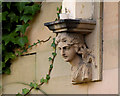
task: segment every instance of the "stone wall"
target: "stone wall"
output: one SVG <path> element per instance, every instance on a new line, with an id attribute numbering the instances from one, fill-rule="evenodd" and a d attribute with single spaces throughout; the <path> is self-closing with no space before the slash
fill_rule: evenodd
<path id="1" fill-rule="evenodd" d="M 103 34 L 103 80 L 98 82 L 94 82 L 83 84 L 73 85 L 71 84 L 70 73 L 70 65 L 71 64 L 65 63 L 58 50 L 57 53 L 58 53 L 54 63 L 54 66 L 49 83 L 42 86 L 41 89 L 48 94 L 117 94 L 118 92 L 118 3 L 109 2 L 105 2 L 103 5 Z M 27 86 L 20 83 L 28 83 L 34 80 L 40 81 L 40 78 L 45 77 L 45 76 L 48 71 L 50 63 L 47 58 L 52 55 L 51 54 L 53 50 L 51 47 L 52 39 L 46 43 L 42 43 L 42 44 L 35 47 L 31 50 L 28 51 L 31 53 L 36 52 L 36 54 L 28 56 L 23 56 L 14 61 L 11 67 L 12 73 L 11 71 L 11 75 L 3 75 L 3 93 L 7 94 L 11 94 L 21 92 L 22 87 L 23 88 L 30 88 Z M 54 36 L 56 35 L 49 31 L 50 30 L 46 27 L 44 25 L 45 22 L 50 22 L 55 20 L 57 11 L 56 10 L 57 6 L 61 6 L 61 3 L 54 3 L 51 2 L 47 3 L 43 3 L 42 9 L 41 9 L 40 13 L 36 15 L 36 16 L 32 22 L 30 27 L 27 31 L 27 35 L 28 35 L 30 40 L 30 44 L 32 44 L 38 40 L 38 39 L 43 40 L 47 39 L 49 36 L 56 37 Z M 31 92 L 35 94 L 39 94 L 42 92 L 36 91 L 35 90 Z"/>

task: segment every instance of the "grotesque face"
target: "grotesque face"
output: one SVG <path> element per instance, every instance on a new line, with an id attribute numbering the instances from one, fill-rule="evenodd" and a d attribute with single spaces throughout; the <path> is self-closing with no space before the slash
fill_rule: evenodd
<path id="1" fill-rule="evenodd" d="M 74 59 L 77 54 L 75 49 L 74 46 L 66 45 L 68 44 L 61 43 L 58 47 L 60 51 L 61 54 L 66 62 L 70 62 Z"/>

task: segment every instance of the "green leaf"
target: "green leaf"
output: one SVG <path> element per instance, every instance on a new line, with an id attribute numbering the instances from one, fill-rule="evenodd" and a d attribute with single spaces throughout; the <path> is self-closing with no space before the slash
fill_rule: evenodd
<path id="1" fill-rule="evenodd" d="M 30 20 L 32 20 L 32 16 L 30 15 L 23 15 L 20 20 L 22 20 L 26 23 Z"/>
<path id="2" fill-rule="evenodd" d="M 8 15 L 8 11 L 4 11 L 6 12 L 2 12 L 2 20 L 6 20 L 6 16 Z"/>
<path id="3" fill-rule="evenodd" d="M 47 73 L 46 78 L 48 81 L 50 78 L 50 77 Z"/>
<path id="4" fill-rule="evenodd" d="M 11 12 L 8 16 L 10 18 L 10 22 L 15 22 L 13 21 L 18 22 L 19 17 L 18 16 L 17 17 L 15 13 Z"/>
<path id="5" fill-rule="evenodd" d="M 7 67 L 4 71 L 5 74 L 10 74 L 11 73 L 10 68 L 11 67 Z"/>
<path id="6" fill-rule="evenodd" d="M 29 45 L 28 48 L 31 48 L 33 46 Z"/>
<path id="7" fill-rule="evenodd" d="M 59 16 L 59 14 L 61 13 L 57 13 L 58 18 Z"/>
<path id="8" fill-rule="evenodd" d="M 46 83 L 49 81 L 46 79 L 43 81 Z"/>
<path id="9" fill-rule="evenodd" d="M 53 38 L 53 42 L 55 43 L 55 38 Z"/>
<path id="10" fill-rule="evenodd" d="M 50 62 L 52 59 L 51 57 L 48 58 Z"/>
<path id="11" fill-rule="evenodd" d="M 15 45 L 16 43 L 16 36 L 19 34 L 15 32 L 11 32 L 11 33 L 7 35 L 3 35 L 2 40 L 6 41 L 5 42 L 5 45 L 7 45 L 10 41 L 14 43 Z"/>
<path id="12" fill-rule="evenodd" d="M 18 51 L 16 51 L 16 54 L 20 56 L 21 54 L 22 56 L 22 52 Z"/>
<path id="13" fill-rule="evenodd" d="M 32 45 L 37 45 L 37 43 L 35 43 Z"/>
<path id="14" fill-rule="evenodd" d="M 25 35 L 24 37 L 19 37 L 17 43 L 19 45 L 22 47 L 24 47 L 25 44 L 28 43 L 28 39 Z"/>
<path id="15" fill-rule="evenodd" d="M 50 67 L 51 70 L 53 68 L 53 64 L 51 64 Z"/>
<path id="16" fill-rule="evenodd" d="M 59 11 L 59 7 L 57 7 L 57 11 Z"/>
<path id="17" fill-rule="evenodd" d="M 23 52 L 27 52 L 27 49 L 24 49 Z"/>
<path id="18" fill-rule="evenodd" d="M 52 55 L 55 56 L 58 54 L 54 52 L 53 51 Z"/>
<path id="19" fill-rule="evenodd" d="M 3 25 L 3 30 L 6 29 L 8 31 L 10 31 L 12 26 L 11 23 L 7 23 L 6 25 Z"/>
<path id="20" fill-rule="evenodd" d="M 56 17 L 55 21 L 59 20 L 57 19 Z"/>
<path id="21" fill-rule="evenodd" d="M 38 84 L 35 82 L 33 83 L 32 81 L 29 86 L 32 87 L 36 88 L 34 89 L 38 88 Z"/>
<path id="22" fill-rule="evenodd" d="M 23 96 L 23 95 L 19 93 L 17 94 L 15 95 L 17 96 Z"/>
<path id="23" fill-rule="evenodd" d="M 62 5 L 61 4 L 60 9 L 62 9 Z"/>
<path id="24" fill-rule="evenodd" d="M 2 68 L 6 67 L 5 66 L 5 62 L 2 62 Z"/>
<path id="25" fill-rule="evenodd" d="M 39 43 L 41 43 L 39 39 L 38 42 Z"/>
<path id="26" fill-rule="evenodd" d="M 44 79 L 45 80 L 43 77 L 40 81 L 42 83 L 44 83 Z"/>
<path id="27" fill-rule="evenodd" d="M 12 2 L 7 2 L 7 6 L 10 10 L 11 3 Z"/>
<path id="28" fill-rule="evenodd" d="M 6 52 L 5 55 L 5 63 L 10 59 L 14 59 L 16 57 L 14 53 L 10 52 Z"/>
<path id="29" fill-rule="evenodd" d="M 28 85 L 31 87 L 33 87 L 33 83 L 32 82 Z"/>
<path id="30" fill-rule="evenodd" d="M 24 14 L 30 14 L 34 15 L 39 9 L 40 11 L 40 5 L 36 4 L 35 4 L 31 6 L 26 6 L 24 10 Z"/>
<path id="31" fill-rule="evenodd" d="M 26 2 L 16 2 L 15 6 L 16 6 L 20 13 L 22 13 L 23 9 L 24 11 L 25 5 L 28 3 Z"/>
<path id="32" fill-rule="evenodd" d="M 25 94 L 29 92 L 29 89 L 25 88 L 23 89 L 22 90 L 22 94 Z"/>
<path id="33" fill-rule="evenodd" d="M 24 34 L 26 30 L 26 29 L 29 25 L 30 24 L 26 24 L 22 25 L 17 25 L 16 31 L 19 31 L 23 33 Z"/>
<path id="34" fill-rule="evenodd" d="M 38 88 L 38 84 L 36 83 L 34 83 L 34 87 L 35 89 Z"/>
<path id="35" fill-rule="evenodd" d="M 55 46 L 56 46 L 54 42 L 53 44 L 52 42 L 51 47 L 55 48 Z"/>

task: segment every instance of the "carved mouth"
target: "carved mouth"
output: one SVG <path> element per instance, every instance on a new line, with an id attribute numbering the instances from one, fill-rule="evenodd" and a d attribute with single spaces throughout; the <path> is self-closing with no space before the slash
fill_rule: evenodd
<path id="1" fill-rule="evenodd" d="M 64 60 L 65 59 L 69 56 L 63 56 Z"/>

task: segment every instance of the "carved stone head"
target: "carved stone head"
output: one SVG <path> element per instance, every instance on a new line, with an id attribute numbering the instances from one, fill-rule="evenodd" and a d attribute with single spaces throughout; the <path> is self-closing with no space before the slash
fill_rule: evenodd
<path id="1" fill-rule="evenodd" d="M 81 34 L 73 33 L 58 33 L 57 37 L 56 38 L 56 44 L 57 44 L 59 49 L 60 49 L 61 54 L 66 62 L 69 62 L 74 59 L 75 55 L 81 54 L 81 50 L 82 52 L 81 48 L 85 46 L 84 43 L 84 39 L 82 35 Z"/>
<path id="2" fill-rule="evenodd" d="M 69 33 L 63 32 L 65 33 L 58 33 L 57 37 L 56 38 L 56 45 L 57 43 L 59 50 L 60 48 L 60 52 L 66 62 L 68 62 L 72 65 L 71 69 L 72 73 L 71 71 L 72 75 L 72 82 L 78 83 L 87 82 L 88 82 L 92 80 L 92 66 L 91 68 L 93 61 L 93 56 L 90 55 L 91 51 L 87 48 L 86 47 L 84 37 L 83 35 L 76 33 Z"/>

